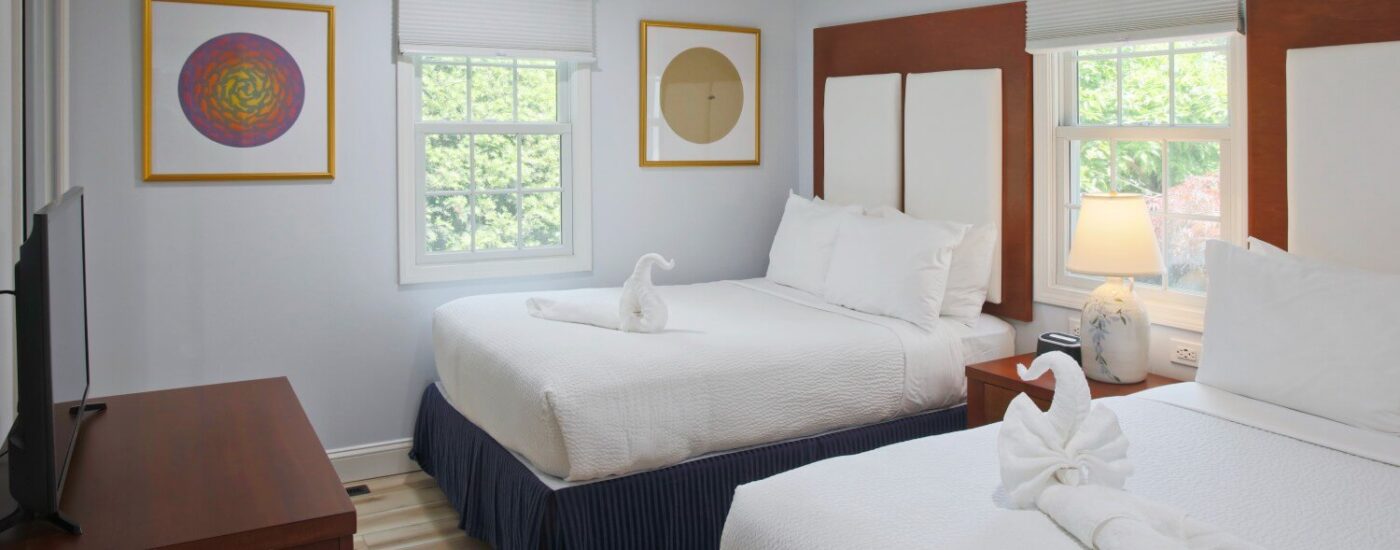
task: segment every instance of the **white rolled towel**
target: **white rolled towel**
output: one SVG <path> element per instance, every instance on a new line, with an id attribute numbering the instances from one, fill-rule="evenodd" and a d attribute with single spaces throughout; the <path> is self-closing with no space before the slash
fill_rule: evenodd
<path id="1" fill-rule="evenodd" d="M 527 312 L 534 317 L 550 320 L 583 324 L 627 332 L 660 332 L 664 329 L 668 320 L 668 308 L 652 282 L 651 275 L 653 265 L 669 271 L 675 264 L 654 252 L 641 257 L 637 263 L 632 274 L 623 285 L 620 296 L 615 299 L 611 293 L 600 296 L 596 294 L 575 294 L 568 300 L 533 297 L 526 299 Z"/>
<path id="2" fill-rule="evenodd" d="M 571 296 L 571 300 L 563 301 L 548 298 L 532 297 L 525 300 L 528 313 L 535 317 L 550 320 L 591 325 L 618 331 L 620 322 L 615 297 L 610 291 L 606 296 L 584 296 L 578 294 Z"/>
<path id="3" fill-rule="evenodd" d="M 1056 390 L 1050 409 L 1043 413 L 1026 394 L 1019 395 L 1009 404 L 998 438 L 999 460 L 1003 483 L 1015 507 L 1032 508 L 1039 493 L 1052 484 L 1060 483 L 1072 485 L 1091 484 L 1122 488 L 1133 469 L 1127 459 L 1128 441 L 1122 432 L 1115 414 L 1110 409 L 1092 404 L 1088 384 L 1078 363 L 1065 353 L 1053 352 L 1037 357 L 1029 369 L 1018 364 L 1018 373 L 1023 380 L 1034 380 L 1049 370 L 1056 376 Z"/>
<path id="4" fill-rule="evenodd" d="M 1018 364 L 1018 375 L 1024 380 L 1034 380 L 1049 370 L 1056 378 L 1055 394 L 1049 411 L 1041 412 L 1025 394 L 1018 395 L 1009 406 L 998 436 L 998 451 L 1003 484 L 1013 505 L 1024 508 L 1036 507 L 1089 548 L 1105 550 L 1209 549 L 1224 550 L 1252 550 L 1258 547 L 1186 514 L 1122 491 L 1132 468 L 1127 459 L 1128 442 L 1113 411 L 1093 403 L 1087 382 L 1078 363 L 1066 354 L 1054 352 L 1037 357 L 1029 369 Z"/>
<path id="5" fill-rule="evenodd" d="M 652 277 L 652 267 L 659 267 L 666 271 L 675 267 L 673 262 L 656 253 L 650 253 L 641 257 L 634 268 L 634 272 L 623 285 L 619 306 L 620 330 L 627 332 L 640 332 L 651 333 L 663 331 L 669 318 L 668 307 L 653 284 Z"/>
<path id="6" fill-rule="evenodd" d="M 1136 496 L 1122 490 L 1096 485 L 1072 485 L 1055 484 L 1045 489 L 1036 500 L 1037 506 L 1058 525 L 1088 547 L 1103 550 L 1256 550 L 1260 547 L 1172 508 Z"/>

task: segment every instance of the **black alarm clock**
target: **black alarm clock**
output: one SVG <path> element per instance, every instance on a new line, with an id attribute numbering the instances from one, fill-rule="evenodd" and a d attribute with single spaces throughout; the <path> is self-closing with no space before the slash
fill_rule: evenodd
<path id="1" fill-rule="evenodd" d="M 1080 338 L 1072 335 L 1058 332 L 1048 332 L 1043 334 L 1038 338 L 1036 354 L 1037 356 L 1056 351 L 1060 351 L 1065 353 L 1072 357 L 1076 362 L 1082 364 L 1081 353 L 1081 342 Z"/>

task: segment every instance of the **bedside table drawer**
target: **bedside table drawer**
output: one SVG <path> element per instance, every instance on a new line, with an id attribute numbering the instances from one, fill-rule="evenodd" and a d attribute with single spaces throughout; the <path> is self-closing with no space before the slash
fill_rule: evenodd
<path id="1" fill-rule="evenodd" d="M 984 385 L 984 399 L 981 408 L 987 423 L 1001 422 L 1010 403 L 1020 392 L 992 385 Z M 1048 410 L 1050 403 L 1040 399 L 1032 398 L 1033 402 L 1043 411 Z"/>

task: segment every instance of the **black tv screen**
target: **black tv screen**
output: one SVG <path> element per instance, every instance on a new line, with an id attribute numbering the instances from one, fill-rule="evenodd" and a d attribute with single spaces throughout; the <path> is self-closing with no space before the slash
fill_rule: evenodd
<path id="1" fill-rule="evenodd" d="M 82 188 L 74 188 L 34 214 L 31 233 L 22 246 L 16 270 L 16 309 L 18 340 L 18 383 L 19 413 L 11 435 L 22 444 L 11 446 L 11 493 L 23 508 L 36 516 L 56 514 L 82 420 L 89 384 L 83 203 Z"/>

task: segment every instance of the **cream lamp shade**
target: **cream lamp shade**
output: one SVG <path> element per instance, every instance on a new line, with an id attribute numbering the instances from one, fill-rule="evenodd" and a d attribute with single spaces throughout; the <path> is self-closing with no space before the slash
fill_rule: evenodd
<path id="1" fill-rule="evenodd" d="M 1163 266 L 1157 241 L 1143 196 L 1139 194 L 1089 194 L 1082 196 L 1080 212 L 1066 266 L 1069 271 L 1082 274 L 1116 277 L 1152 276 L 1162 273 Z"/>

